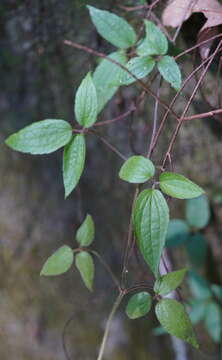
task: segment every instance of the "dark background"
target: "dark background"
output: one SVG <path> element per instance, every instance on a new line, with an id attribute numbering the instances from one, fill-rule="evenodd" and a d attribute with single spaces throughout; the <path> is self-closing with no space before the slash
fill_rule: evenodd
<path id="1" fill-rule="evenodd" d="M 108 312 L 115 297 L 115 290 L 108 275 L 100 265 L 96 265 L 95 291 L 92 295 L 84 287 L 75 269 L 71 269 L 67 274 L 54 278 L 40 278 L 39 273 L 44 262 L 49 255 L 64 243 L 73 246 L 75 232 L 87 212 L 93 215 L 96 226 L 96 238 L 94 246 L 112 267 L 116 275 L 120 274 L 129 216 L 129 209 L 133 194 L 132 188 L 118 179 L 118 170 L 122 163 L 116 155 L 107 150 L 96 137 L 88 137 L 87 165 L 78 189 L 65 201 L 61 173 L 62 151 L 46 156 L 31 156 L 15 152 L 5 146 L 4 140 L 10 134 L 30 123 L 47 118 L 58 118 L 74 122 L 73 106 L 74 91 L 87 71 L 94 69 L 97 59 L 82 52 L 66 47 L 63 43 L 64 39 L 73 40 L 108 53 L 114 50 L 95 33 L 83 0 L 40 0 L 22 1 L 2 0 L 0 6 L 0 80 L 1 149 L 0 164 L 1 171 L 0 182 L 0 288 L 0 359 L 5 360 L 50 360 L 65 359 L 62 344 L 62 333 L 66 320 L 72 317 L 67 333 L 66 341 L 72 359 L 95 360 Z M 208 125 L 213 119 L 191 121 L 182 128 L 176 145 L 174 161 L 175 169 L 189 177 L 205 188 L 210 199 L 213 215 L 210 225 L 206 231 L 210 257 L 204 274 L 213 282 L 221 284 L 222 268 L 221 220 L 222 216 L 222 179 L 221 175 L 222 155 L 220 122 L 216 128 Z M 107 359 L 120 360 L 174 359 L 169 336 L 155 337 L 150 330 L 157 324 L 154 315 L 132 322 L 126 319 L 123 306 L 114 321 L 107 347 Z M 143 110 L 139 111 L 130 122 L 124 121 L 105 129 L 103 134 L 127 156 L 131 155 L 131 137 L 138 152 L 144 152 L 150 134 L 153 105 L 153 99 L 148 99 Z M 101 119 L 109 119 L 127 110 L 130 102 L 139 91 L 132 87 L 122 89 L 101 115 Z M 155 161 L 160 160 L 175 122 L 171 119 L 155 154 Z M 211 71 L 204 86 L 210 101 L 214 102 L 215 73 Z M 184 216 L 184 202 L 176 201 L 170 205 L 172 217 Z M 209 342 L 211 355 L 193 352 L 193 359 L 217 359 L 216 348 Z M 195 42 L 194 34 L 189 37 L 185 28 L 179 42 L 183 49 Z M 86 3 L 111 10 L 116 1 L 91 1 Z M 180 251 L 173 253 L 175 267 L 187 264 L 184 255 Z M 197 96 L 192 111 L 207 112 L 206 104 Z M 182 61 L 183 75 L 190 73 L 191 67 L 189 60 Z M 170 88 L 165 86 L 161 95 L 167 102 L 170 97 Z M 131 269 L 136 269 L 136 278 L 141 275 L 134 258 Z M 205 341 L 207 336 L 200 326 L 199 331 L 200 340 Z M 186 93 L 176 108 L 180 111 L 186 100 Z M 138 27 L 141 18 L 128 17 Z M 148 272 L 147 279 L 152 281 Z"/>

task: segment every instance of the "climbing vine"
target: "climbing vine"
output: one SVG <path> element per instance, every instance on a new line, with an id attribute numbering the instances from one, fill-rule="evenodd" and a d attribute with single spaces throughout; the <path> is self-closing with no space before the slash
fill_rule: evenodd
<path id="1" fill-rule="evenodd" d="M 64 245 L 55 251 L 46 261 L 41 270 L 41 276 L 53 276 L 65 273 L 75 264 L 86 287 L 92 292 L 95 273 L 94 258 L 98 258 L 110 274 L 118 290 L 118 295 L 109 316 L 97 360 L 102 360 L 112 319 L 123 298 L 129 296 L 126 311 L 127 315 L 131 320 L 147 315 L 154 304 L 156 316 L 164 331 L 198 348 L 199 344 L 185 307 L 177 293 L 187 271 L 183 268 L 176 271 L 167 271 L 165 249 L 167 244 L 169 250 L 169 231 L 173 232 L 169 212 L 169 199 L 203 199 L 204 190 L 184 175 L 172 171 L 172 154 L 179 131 L 184 122 L 197 118 L 202 118 L 222 112 L 220 108 L 209 113 L 187 116 L 191 103 L 216 55 L 221 51 L 221 42 L 184 81 L 178 59 L 192 50 L 179 51 L 175 46 L 175 41 L 171 43 L 165 34 L 154 22 L 149 20 L 150 9 L 147 4 L 148 13 L 143 22 L 143 33 L 139 27 L 138 32 L 123 18 L 114 13 L 90 6 L 87 6 L 91 20 L 99 35 L 117 49 L 108 55 L 68 40 L 63 41 L 66 45 L 85 51 L 101 59 L 94 71 L 86 73 L 75 94 L 74 107 L 75 122 L 72 124 L 62 119 L 48 119 L 34 123 L 7 137 L 6 144 L 14 150 L 35 155 L 48 154 L 63 148 L 63 164 L 62 168 L 65 198 L 68 198 L 78 185 L 85 166 L 85 159 L 87 155 L 87 137 L 93 135 L 97 126 L 104 126 L 123 120 L 140 107 L 145 96 L 155 98 L 155 112 L 152 132 L 146 153 L 127 157 L 103 139 L 104 143 L 121 158 L 122 164 L 119 170 L 120 179 L 131 184 L 135 191 L 130 219 L 121 277 L 117 279 L 100 254 L 92 248 L 95 235 L 94 217 L 85 213 L 85 219 L 76 233 L 76 248 Z M 154 278 L 152 291 L 137 287 L 132 289 L 128 286 L 126 270 L 135 242 Z M 107 121 L 98 121 L 98 116 L 120 87 L 136 85 L 142 90 L 135 102 L 131 104 L 127 112 Z M 171 137 L 166 151 L 162 156 L 162 164 L 154 164 L 152 156 L 169 115 L 175 119 L 175 129 Z M 181 115 L 175 113 L 173 106 L 192 77 L 200 70 L 201 74 L 191 95 Z M 164 82 L 168 84 L 176 94 L 169 105 L 160 98 L 159 90 Z M 159 104 L 166 110 L 160 124 L 157 120 L 157 112 Z M 159 88 L 156 94 L 149 84 L 158 79 Z M 192 208 L 187 216 L 189 224 L 193 225 Z M 182 221 L 175 226 L 182 228 L 185 233 L 189 232 Z M 192 252 L 188 245 L 188 251 Z"/>

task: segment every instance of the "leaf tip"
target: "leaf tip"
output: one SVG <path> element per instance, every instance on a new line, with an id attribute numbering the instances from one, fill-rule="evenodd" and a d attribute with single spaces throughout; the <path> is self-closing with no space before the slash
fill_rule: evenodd
<path id="1" fill-rule="evenodd" d="M 11 135 L 7 137 L 5 141 L 5 144 L 9 147 L 13 149 L 12 140 L 12 136 L 14 135 Z"/>
<path id="2" fill-rule="evenodd" d="M 86 5 L 86 7 L 88 10 L 91 16 L 92 13 L 95 9 L 96 8 L 90 5 Z"/>
<path id="3" fill-rule="evenodd" d="M 45 274 L 44 264 L 40 272 L 40 277 L 45 276 L 49 276 L 46 272 Z"/>
<path id="4" fill-rule="evenodd" d="M 67 189 L 65 189 L 64 197 L 65 201 L 71 193 L 71 191 Z"/>
<path id="5" fill-rule="evenodd" d="M 199 349 L 200 348 L 199 344 L 196 339 L 193 339 L 191 344 L 192 344 L 194 348 Z"/>
<path id="6" fill-rule="evenodd" d="M 190 344 L 196 349 L 199 349 L 200 347 L 200 346 L 197 340 L 195 333 L 193 331 L 192 335 L 189 335 L 191 336 L 187 338 L 186 341 Z"/>
<path id="7" fill-rule="evenodd" d="M 86 75 L 85 79 L 92 79 L 92 73 L 90 70 Z"/>

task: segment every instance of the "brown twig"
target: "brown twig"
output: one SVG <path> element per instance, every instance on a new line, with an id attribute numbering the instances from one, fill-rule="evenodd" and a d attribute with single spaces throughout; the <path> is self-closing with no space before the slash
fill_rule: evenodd
<path id="1" fill-rule="evenodd" d="M 129 7 L 122 5 L 118 5 L 118 7 L 128 12 L 136 11 L 138 10 L 142 10 L 148 8 L 148 5 L 140 5 L 133 7 Z"/>
<path id="2" fill-rule="evenodd" d="M 218 38 L 222 37 L 222 33 L 221 33 L 219 34 L 218 34 L 206 40 L 202 41 L 186 50 L 175 56 L 174 59 L 176 60 L 181 57 L 196 49 L 201 46 L 209 42 L 210 41 L 214 40 Z"/>
<path id="3" fill-rule="evenodd" d="M 203 119 L 208 117 L 212 117 L 214 116 L 222 113 L 222 109 L 215 109 L 217 110 L 212 110 L 208 112 L 198 114 L 186 117 L 184 117 L 184 121 L 188 121 L 198 119 Z"/>
<path id="4" fill-rule="evenodd" d="M 102 136 L 96 131 L 92 129 L 90 129 L 89 132 L 94 134 L 98 137 L 101 142 L 102 142 L 111 150 L 123 160 L 125 161 L 128 158 L 126 157 L 117 149 L 112 145 L 109 142 L 106 138 Z"/>
<path id="5" fill-rule="evenodd" d="M 152 10 L 161 0 L 155 0 L 152 4 L 148 5 L 149 4 L 135 6 L 133 7 L 129 7 L 122 5 L 118 5 L 118 7 L 128 12 L 140 10 L 147 9 L 147 8 Z"/>
<path id="6" fill-rule="evenodd" d="M 217 54 L 221 46 L 222 42 L 221 40 L 217 47 L 213 54 L 213 55 L 207 64 L 202 73 L 191 95 L 189 100 L 186 105 L 184 110 L 178 123 L 174 132 L 172 136 L 167 150 L 163 160 L 162 167 L 164 168 L 167 158 L 170 155 L 176 140 L 177 136 L 182 125 L 184 120 L 184 118 L 187 112 L 188 111 L 193 99 L 195 96 L 212 62 Z"/>
<path id="7" fill-rule="evenodd" d="M 169 108 L 172 108 L 174 105 L 177 99 L 188 83 L 194 76 L 208 61 L 214 57 L 214 54 L 212 54 L 206 59 L 186 78 L 181 87 L 181 88 L 176 94 L 172 100 L 169 106 Z M 155 137 L 153 141 L 153 143 L 151 151 L 151 156 L 157 144 L 157 142 L 159 138 L 167 119 L 168 115 L 169 115 L 169 111 L 167 110 L 163 117 Z"/>
<path id="8" fill-rule="evenodd" d="M 155 20 L 155 21 L 159 26 L 162 31 L 171 42 L 172 42 L 172 38 L 168 31 L 167 30 L 163 25 L 162 23 L 156 15 L 152 12 L 151 11 L 150 17 L 151 15 L 151 19 Z"/>
<path id="9" fill-rule="evenodd" d="M 115 60 L 107 56 L 103 53 L 97 51 L 86 46 L 73 42 L 69 40 L 64 40 L 64 44 L 69 46 L 86 52 L 91 54 L 102 58 L 108 60 L 108 61 L 113 63 L 118 66 L 125 71 L 137 81 L 144 90 L 145 92 L 153 97 L 158 100 L 161 105 L 166 109 L 177 119 L 178 119 L 178 117 L 176 113 L 171 109 L 169 109 L 169 106 L 152 91 L 141 79 L 139 79 L 130 71 L 123 65 Z"/>
<path id="10" fill-rule="evenodd" d="M 114 118 L 109 120 L 101 121 L 97 123 L 94 124 L 94 127 L 97 127 L 105 125 L 109 125 L 114 123 L 118 121 L 126 119 L 128 116 L 136 110 L 136 106 L 133 104 L 132 104 L 129 110 L 122 114 L 117 117 Z"/>
<path id="11" fill-rule="evenodd" d="M 98 252 L 94 250 L 90 250 L 89 252 L 95 255 L 107 271 L 110 275 L 112 279 L 118 290 L 120 290 L 120 284 L 118 280 L 108 264 L 103 259 L 99 254 Z"/>

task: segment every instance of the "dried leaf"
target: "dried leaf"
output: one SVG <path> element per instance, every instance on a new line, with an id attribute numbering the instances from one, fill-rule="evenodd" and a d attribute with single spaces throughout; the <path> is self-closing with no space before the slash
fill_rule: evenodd
<path id="1" fill-rule="evenodd" d="M 163 24 L 166 26 L 170 26 L 175 27 L 179 26 L 186 20 L 190 17 L 192 13 L 198 12 L 202 12 L 207 19 L 206 22 L 201 30 L 202 31 L 207 28 L 216 26 L 222 24 L 222 5 L 216 0 L 170 0 L 162 16 L 163 20 Z"/>
<path id="2" fill-rule="evenodd" d="M 204 25 L 201 29 L 198 35 L 198 43 L 207 39 L 217 34 L 217 26 L 222 24 L 222 5 L 216 0 L 170 0 L 167 5 L 164 11 L 162 16 L 163 24 L 166 26 L 177 27 L 181 25 L 185 21 L 194 13 L 203 13 L 207 20 Z M 209 42 L 200 47 L 200 53 L 202 58 L 205 59 L 209 54 L 212 43 L 213 42 Z"/>
<path id="3" fill-rule="evenodd" d="M 213 37 L 219 33 L 219 29 L 216 25 L 216 27 L 207 28 L 199 32 L 198 36 L 197 41 L 198 44 L 207 40 Z M 202 59 L 204 60 L 205 59 L 209 56 L 210 50 L 213 44 L 214 40 L 211 40 L 203 44 L 199 47 L 199 51 Z"/>

